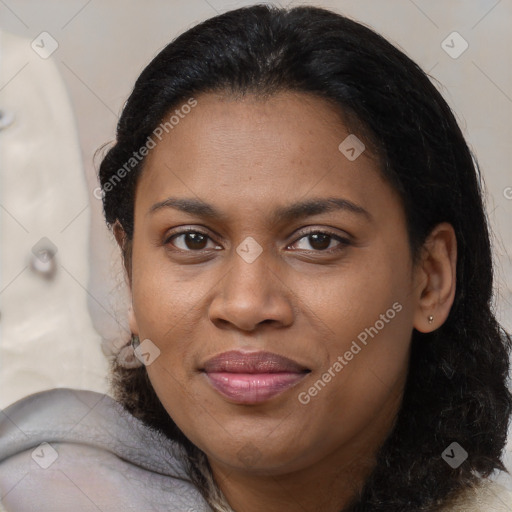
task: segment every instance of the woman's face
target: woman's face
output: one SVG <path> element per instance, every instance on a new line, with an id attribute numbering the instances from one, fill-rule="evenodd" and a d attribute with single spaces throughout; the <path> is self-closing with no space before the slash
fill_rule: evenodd
<path id="1" fill-rule="evenodd" d="M 250 96 L 240 100 L 210 93 L 197 96 L 197 105 L 179 119 L 148 156 L 136 193 L 132 264 L 133 332 L 150 341 L 147 371 L 158 397 L 179 428 L 220 467 L 275 475 L 312 466 L 330 458 L 347 462 L 381 443 L 389 431 L 400 404 L 406 375 L 418 283 L 411 260 L 404 213 L 396 192 L 381 178 L 377 162 L 358 144 L 331 106 L 321 99 L 306 94 L 283 92 L 263 101 Z M 247 355 L 263 351 L 293 360 L 288 364 L 267 354 Z M 213 364 L 207 361 L 228 351 L 234 351 Z"/>

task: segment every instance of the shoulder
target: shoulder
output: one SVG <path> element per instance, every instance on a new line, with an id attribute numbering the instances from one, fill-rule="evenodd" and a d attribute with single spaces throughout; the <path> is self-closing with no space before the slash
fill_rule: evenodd
<path id="1" fill-rule="evenodd" d="M 211 511 L 189 479 L 185 471 L 183 453 L 178 445 L 147 427 L 128 413 L 110 397 L 94 392 L 65 388 L 41 392 L 22 399 L 0 413 L 0 498 L 7 511 L 48 511 L 132 510 Z"/>
<path id="2" fill-rule="evenodd" d="M 441 510 L 440 512 L 508 512 L 512 511 L 512 487 L 506 486 L 499 482 L 488 479 L 483 479 L 478 485 L 466 491 L 452 503 Z"/>

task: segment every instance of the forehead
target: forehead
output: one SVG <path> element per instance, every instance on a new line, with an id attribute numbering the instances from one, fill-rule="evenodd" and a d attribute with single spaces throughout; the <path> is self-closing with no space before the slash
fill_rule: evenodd
<path id="1" fill-rule="evenodd" d="M 342 113 L 326 100 L 309 94 L 286 91 L 264 98 L 248 95 L 238 99 L 219 93 L 202 94 L 196 97 L 197 104 L 193 108 L 180 111 L 179 105 L 163 119 L 174 115 L 172 128 L 168 127 L 154 149 L 147 156 L 142 176 L 139 180 L 137 198 L 145 203 L 161 201 L 168 196 L 184 195 L 197 197 L 207 201 L 224 198 L 224 203 L 236 202 L 238 207 L 256 204 L 257 200 L 280 201 L 287 196 L 316 195 L 336 191 L 345 192 L 353 202 L 366 202 L 365 197 L 377 193 L 385 184 L 380 176 L 379 163 L 360 139 L 345 125 Z"/>

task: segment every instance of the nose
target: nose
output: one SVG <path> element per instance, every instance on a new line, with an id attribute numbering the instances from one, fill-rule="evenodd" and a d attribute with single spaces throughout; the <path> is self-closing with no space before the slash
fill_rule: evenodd
<path id="1" fill-rule="evenodd" d="M 217 327 L 225 329 L 230 327 L 245 331 L 254 331 L 261 324 L 273 324 L 277 328 L 290 325 L 294 321 L 293 293 L 285 281 L 285 275 L 272 265 L 272 256 L 264 250 L 254 261 L 244 257 L 243 252 L 234 252 L 229 263 L 230 268 L 218 284 L 218 288 L 210 305 L 209 312 L 210 319 Z"/>

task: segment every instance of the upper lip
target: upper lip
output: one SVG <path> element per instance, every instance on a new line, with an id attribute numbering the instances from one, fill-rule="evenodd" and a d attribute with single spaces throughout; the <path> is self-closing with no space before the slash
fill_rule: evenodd
<path id="1" fill-rule="evenodd" d="M 256 374 L 269 373 L 281 373 L 285 372 L 300 373 L 310 370 L 309 369 L 286 357 L 274 353 L 262 351 L 254 352 L 243 352 L 232 350 L 220 354 L 206 361 L 201 369 L 207 373 L 219 372 L 234 373 L 252 373 Z"/>

